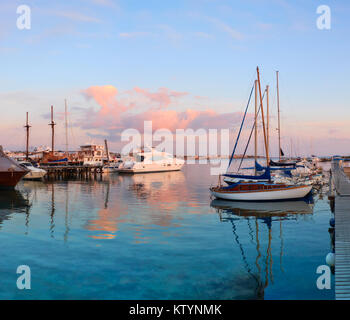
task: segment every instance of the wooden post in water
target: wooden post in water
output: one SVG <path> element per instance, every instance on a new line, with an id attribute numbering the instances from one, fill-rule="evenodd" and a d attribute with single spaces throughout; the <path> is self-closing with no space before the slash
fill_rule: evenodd
<path id="1" fill-rule="evenodd" d="M 29 125 L 28 116 L 28 112 L 26 112 L 26 125 L 24 126 L 26 129 L 26 158 L 27 162 L 29 158 L 29 130 L 31 126 Z"/>
<path id="2" fill-rule="evenodd" d="M 56 125 L 53 119 L 53 106 L 51 106 L 51 122 L 49 124 L 50 127 L 51 125 L 52 137 L 51 145 L 52 149 L 51 147 L 52 151 L 51 150 L 52 154 L 53 156 L 54 154 L 54 126 Z"/>

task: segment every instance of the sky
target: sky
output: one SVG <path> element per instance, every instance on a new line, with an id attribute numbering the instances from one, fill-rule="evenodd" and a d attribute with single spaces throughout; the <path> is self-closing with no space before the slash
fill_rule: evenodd
<path id="1" fill-rule="evenodd" d="M 68 1 L 18 0 L 1 0 L 0 5 L 0 59 L 1 63 L 0 94 L 1 121 L 0 128 L 0 143 L 5 149 L 23 150 L 25 145 L 24 123 L 25 113 L 29 112 L 31 128 L 30 146 L 50 145 L 49 116 L 50 106 L 54 105 L 56 126 L 56 146 L 64 149 L 65 138 L 64 125 L 64 98 L 68 101 L 69 135 L 70 150 L 88 142 L 102 144 L 105 138 L 110 142 L 112 152 L 122 148 L 121 133 L 128 128 L 143 129 L 143 120 L 153 120 L 153 130 L 165 128 L 173 132 L 177 129 L 230 129 L 233 141 L 237 133 L 252 85 L 256 77 L 256 66 L 260 67 L 262 87 L 270 85 L 271 152 L 277 155 L 277 113 L 275 72 L 279 69 L 282 145 L 286 152 L 303 155 L 316 154 L 321 155 L 350 154 L 350 112 L 347 104 L 350 99 L 348 76 L 350 67 L 349 57 L 350 3 L 345 0 L 332 1 L 326 0 L 186 0 L 172 1 L 150 0 L 74 0 Z M 16 22 L 18 18 L 17 7 L 24 4 L 31 9 L 31 29 L 18 30 Z M 319 5 L 328 5 L 331 10 L 331 28 L 320 30 L 317 26 Z"/>

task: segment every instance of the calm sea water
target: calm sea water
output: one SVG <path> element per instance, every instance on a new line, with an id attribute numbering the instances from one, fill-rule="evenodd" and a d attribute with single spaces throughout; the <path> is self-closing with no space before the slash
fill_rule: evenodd
<path id="1" fill-rule="evenodd" d="M 331 290 L 317 290 L 316 283 L 318 266 L 325 264 L 325 256 L 330 250 L 330 239 L 328 229 L 331 213 L 326 199 L 316 195 L 313 204 L 299 201 L 280 203 L 249 204 L 211 201 L 208 188 L 217 181 L 217 177 L 211 176 L 209 165 L 186 165 L 182 172 L 145 174 L 130 176 L 109 175 L 95 181 L 42 182 L 21 182 L 14 191 L 0 191 L 0 239 L 1 245 L 0 282 L 0 299 L 334 299 L 333 278 Z M 32 290 L 18 290 L 16 286 L 17 275 L 16 270 L 19 265 L 31 266 Z"/>

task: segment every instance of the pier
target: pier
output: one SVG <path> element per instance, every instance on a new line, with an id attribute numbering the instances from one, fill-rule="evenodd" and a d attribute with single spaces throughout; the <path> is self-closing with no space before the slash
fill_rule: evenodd
<path id="1" fill-rule="evenodd" d="M 343 161 L 338 158 L 334 158 L 332 162 L 330 189 L 331 201 L 334 201 L 335 229 L 335 296 L 336 300 L 350 300 L 350 180 L 348 174 L 348 168 L 342 168 Z"/>
<path id="2" fill-rule="evenodd" d="M 78 165 L 80 166 L 72 165 L 65 166 L 41 166 L 41 168 L 47 171 L 46 180 L 62 180 L 72 178 L 76 179 L 77 178 L 87 179 L 90 178 L 95 178 L 103 174 L 103 166 L 88 166 Z"/>

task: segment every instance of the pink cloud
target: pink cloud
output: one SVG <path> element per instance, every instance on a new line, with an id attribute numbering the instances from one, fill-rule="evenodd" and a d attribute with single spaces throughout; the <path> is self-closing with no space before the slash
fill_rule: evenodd
<path id="1" fill-rule="evenodd" d="M 95 102 L 100 108 L 96 110 L 91 108 L 85 110 L 82 128 L 88 130 L 94 129 L 105 132 L 110 136 L 118 135 L 123 129 L 133 128 L 143 132 L 144 121 L 152 121 L 152 130 L 167 129 L 174 132 L 178 129 L 183 129 L 190 128 L 194 129 L 203 128 L 231 128 L 241 120 L 242 116 L 241 112 L 237 112 L 220 114 L 213 110 L 208 108 L 201 110 L 188 109 L 181 111 L 171 109 L 170 106 L 176 107 L 179 99 L 189 95 L 187 92 L 179 92 L 171 90 L 167 88 L 161 88 L 154 92 L 137 87 L 129 91 L 120 93 L 114 86 L 109 85 L 105 86 L 94 86 L 87 89 L 82 92 L 86 98 Z M 142 108 L 146 101 L 147 109 Z"/>
<path id="2" fill-rule="evenodd" d="M 140 94 L 150 99 L 151 101 L 159 103 L 160 108 L 165 108 L 169 106 L 171 103 L 173 98 L 177 98 L 182 97 L 188 95 L 188 93 L 186 92 L 180 92 L 172 91 L 166 88 L 161 88 L 157 91 L 159 92 L 152 93 L 147 90 L 139 88 L 140 87 L 135 87 L 134 90 L 135 92 Z"/>

